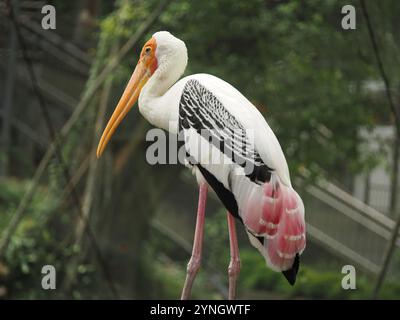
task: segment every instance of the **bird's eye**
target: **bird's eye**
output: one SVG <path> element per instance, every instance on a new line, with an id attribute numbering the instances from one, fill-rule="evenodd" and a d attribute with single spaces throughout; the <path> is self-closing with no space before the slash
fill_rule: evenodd
<path id="1" fill-rule="evenodd" d="M 145 53 L 148 54 L 151 52 L 151 47 L 147 47 L 146 49 L 145 47 Z"/>

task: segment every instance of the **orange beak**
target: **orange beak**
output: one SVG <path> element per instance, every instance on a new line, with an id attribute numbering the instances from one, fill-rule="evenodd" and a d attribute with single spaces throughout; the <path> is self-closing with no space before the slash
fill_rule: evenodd
<path id="1" fill-rule="evenodd" d="M 157 62 L 154 54 L 155 44 L 154 38 L 147 42 L 142 51 L 141 57 L 114 111 L 103 133 L 97 148 L 97 159 L 101 156 L 106 146 L 119 125 L 133 106 L 137 100 L 143 87 L 154 72 L 157 66 Z M 154 51 L 145 51 L 150 47 Z"/>

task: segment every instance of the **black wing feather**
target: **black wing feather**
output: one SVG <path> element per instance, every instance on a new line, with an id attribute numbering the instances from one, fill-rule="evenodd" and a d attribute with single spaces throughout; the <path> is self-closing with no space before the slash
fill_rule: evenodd
<path id="1" fill-rule="evenodd" d="M 179 108 L 179 131 L 185 135 L 189 129 L 193 129 L 209 141 L 235 163 L 245 168 L 250 163 L 253 170 L 246 175 L 249 179 L 257 183 L 263 183 L 270 180 L 272 170 L 262 160 L 259 154 L 251 144 L 243 126 L 223 105 L 212 92 L 207 89 L 197 79 L 191 79 L 186 84 L 182 93 Z"/>

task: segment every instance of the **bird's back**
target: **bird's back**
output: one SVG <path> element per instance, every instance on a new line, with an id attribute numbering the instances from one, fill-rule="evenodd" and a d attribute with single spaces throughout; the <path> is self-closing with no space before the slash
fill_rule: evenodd
<path id="1" fill-rule="evenodd" d="M 251 102 L 232 86 L 223 80 L 207 74 L 198 74 L 181 79 L 184 84 L 179 105 L 179 130 L 185 134 L 185 148 L 190 161 L 204 177 L 230 212 L 244 223 L 251 242 L 263 255 L 271 268 L 277 271 L 289 271 L 288 278 L 290 282 L 294 282 L 298 266 L 298 256 L 305 248 L 305 230 L 303 202 L 291 185 L 287 164 L 278 140 L 261 114 Z M 204 132 L 209 135 L 204 138 Z"/>
<path id="2" fill-rule="evenodd" d="M 280 145 L 275 135 L 264 117 L 252 103 L 239 91 L 233 86 L 227 82 L 217 77 L 207 74 L 197 74 L 187 77 L 187 79 L 194 79 L 198 80 L 200 84 L 210 91 L 223 106 L 244 128 L 253 140 L 254 146 L 265 164 L 275 169 L 280 178 L 285 185 L 291 185 L 288 167 L 286 160 Z"/>

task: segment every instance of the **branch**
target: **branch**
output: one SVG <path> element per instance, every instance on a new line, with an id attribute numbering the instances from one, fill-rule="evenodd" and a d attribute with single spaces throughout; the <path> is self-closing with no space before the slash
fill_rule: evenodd
<path id="1" fill-rule="evenodd" d="M 397 130 L 397 134 L 400 135 L 400 112 L 395 106 L 391 93 L 389 79 L 385 71 L 376 40 L 369 16 L 364 0 L 360 0 L 361 5 L 363 14 L 366 20 L 369 35 L 377 62 L 380 73 L 385 85 L 385 90 L 389 105 L 392 113 L 395 118 L 395 123 Z"/>

